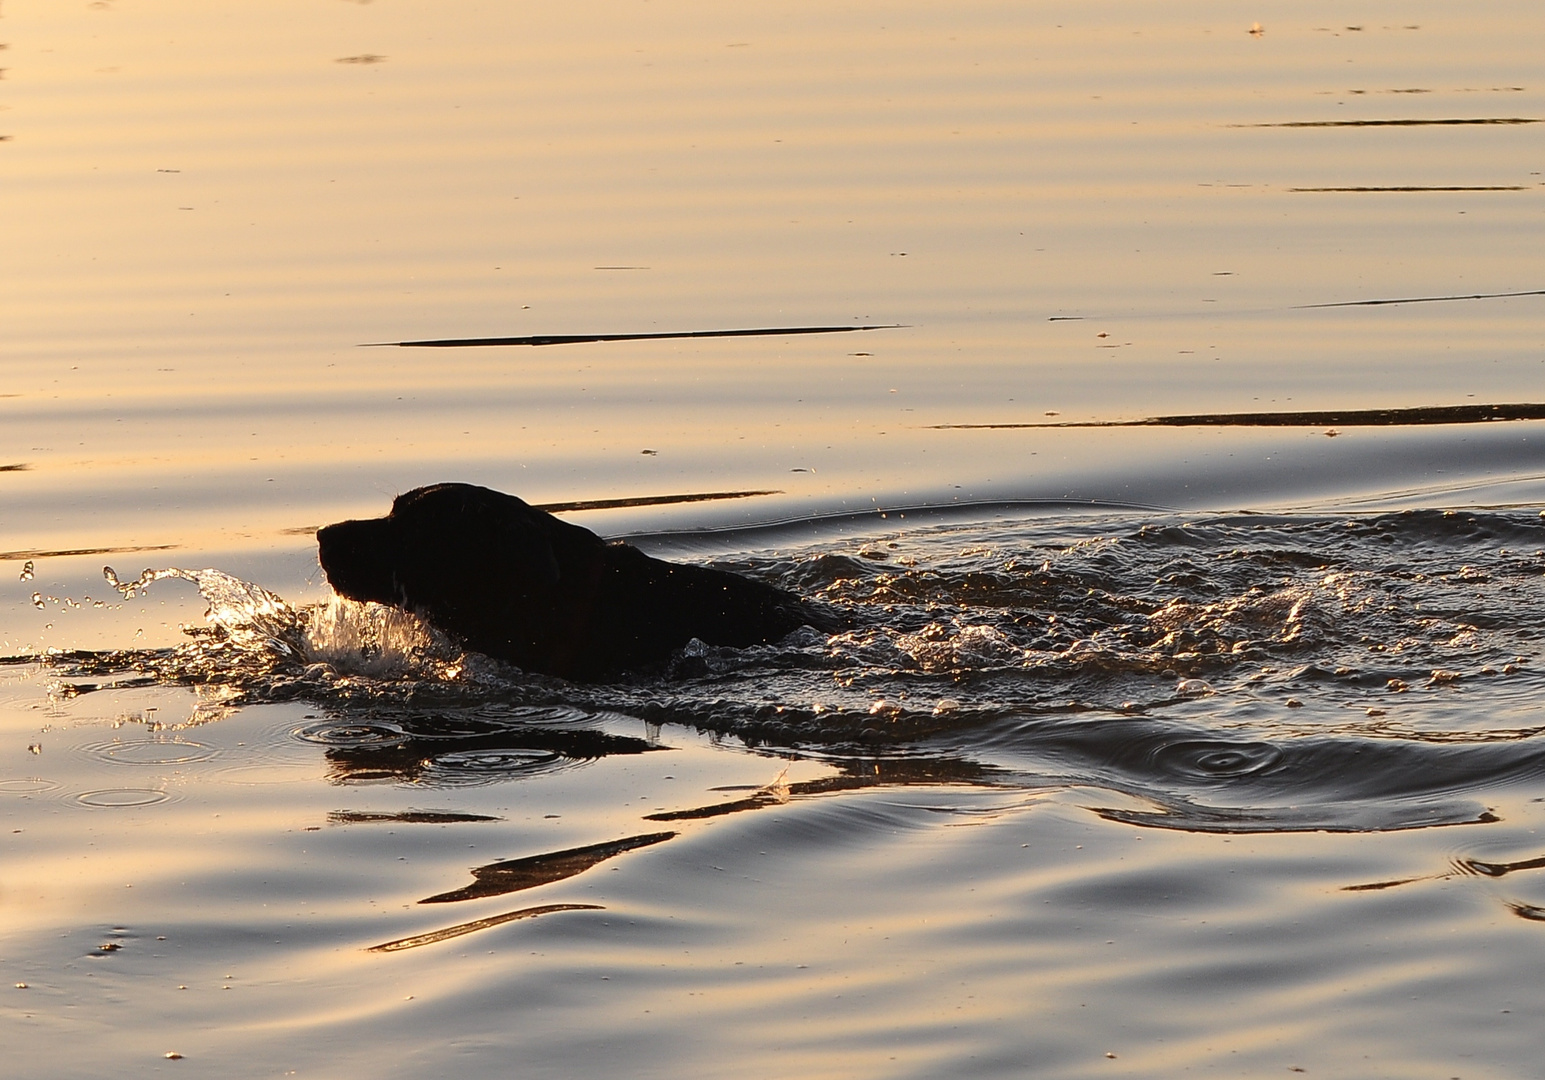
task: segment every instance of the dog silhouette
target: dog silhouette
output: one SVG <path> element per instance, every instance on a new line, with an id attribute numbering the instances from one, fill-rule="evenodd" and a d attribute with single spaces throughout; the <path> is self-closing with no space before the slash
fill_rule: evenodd
<path id="1" fill-rule="evenodd" d="M 581 681 L 661 665 L 693 638 L 712 645 L 740 647 L 775 642 L 803 625 L 823 626 L 829 620 L 797 596 L 768 584 L 724 571 L 663 561 L 536 509 L 514 496 L 470 484 L 442 483 L 398 495 L 385 518 L 346 521 L 324 527 L 317 534 L 321 566 L 334 590 L 347 598 L 393 605 L 416 613 L 467 648 L 539 672 Z"/>

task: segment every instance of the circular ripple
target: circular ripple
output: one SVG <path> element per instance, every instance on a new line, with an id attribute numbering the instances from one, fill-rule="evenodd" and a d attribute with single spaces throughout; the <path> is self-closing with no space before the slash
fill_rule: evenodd
<path id="1" fill-rule="evenodd" d="M 538 749 L 505 748 L 496 749 L 457 751 L 437 755 L 427 761 L 425 781 L 450 785 L 488 784 L 557 768 L 573 762 L 557 753 Z"/>
<path id="2" fill-rule="evenodd" d="M 1193 779 L 1205 780 L 1238 778 L 1262 772 L 1277 764 L 1284 757 L 1281 749 L 1267 742 L 1233 743 L 1221 741 L 1196 740 L 1171 744 L 1158 750 L 1155 756 L 1157 765 L 1166 772 Z"/>
<path id="3" fill-rule="evenodd" d="M 42 777 L 31 776 L 23 780 L 0 780 L 0 796 L 35 796 L 46 791 L 59 791 L 59 784 L 54 780 L 43 780 Z"/>
<path id="4" fill-rule="evenodd" d="M 510 724 L 502 719 L 488 719 L 472 716 L 433 716 L 416 718 L 414 726 L 414 737 L 426 739 L 455 739 L 497 734 L 509 730 Z"/>
<path id="5" fill-rule="evenodd" d="M 291 734 L 302 740 L 330 747 L 349 748 L 361 748 L 384 747 L 398 745 L 407 740 L 408 736 L 401 728 L 388 723 L 327 721 L 308 725 L 294 730 Z"/>
<path id="6" fill-rule="evenodd" d="M 138 766 L 165 766 L 180 765 L 210 760 L 220 752 L 216 748 L 190 740 L 147 739 L 127 741 L 116 740 L 84 745 L 81 750 L 115 764 Z"/>
<path id="7" fill-rule="evenodd" d="M 0 780 L 0 795 L 18 795 L 23 796 L 57 790 L 61 786 L 57 782 L 40 778 Z"/>
<path id="8" fill-rule="evenodd" d="M 95 808 L 130 808 L 150 806 L 166 801 L 171 797 L 168 792 L 155 789 L 129 788 L 116 788 L 84 792 L 76 797 L 76 801 L 82 805 Z"/>

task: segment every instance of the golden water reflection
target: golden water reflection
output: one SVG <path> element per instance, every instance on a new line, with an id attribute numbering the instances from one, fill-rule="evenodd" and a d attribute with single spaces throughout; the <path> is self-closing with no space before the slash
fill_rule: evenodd
<path id="1" fill-rule="evenodd" d="M 1205 3 L 1153 10 L 902 4 L 876 10 L 809 4 L 721 12 L 682 2 L 556 10 L 289 3 L 8 9 L 4 23 L 8 262 L 0 300 L 9 334 L 0 460 L 28 464 L 39 486 L 72 493 L 47 540 L 8 516 L 1 548 L 60 546 L 97 495 L 158 489 L 197 509 L 175 528 L 203 536 L 231 510 L 208 503 L 206 478 L 256 508 L 276 483 L 347 489 L 347 479 L 401 490 L 473 463 L 497 486 L 573 499 L 657 493 L 625 456 L 667 443 L 678 489 L 780 488 L 791 446 L 872 459 L 855 471 L 824 461 L 844 493 L 904 489 L 926 454 L 940 484 L 1002 483 L 972 442 L 920 433 L 928 425 L 1017 421 L 1051 411 L 1093 419 L 1262 408 L 1392 408 L 1514 400 L 1536 371 L 1538 298 L 1481 301 L 1436 312 L 1291 313 L 1291 307 L 1392 296 L 1538 289 L 1533 228 L 1542 179 L 1531 122 L 1545 116 L 1520 4 L 1346 28 L 1307 13 L 1252 25 Z M 539 356 L 384 357 L 357 342 L 490 335 L 629 333 L 855 321 L 909 324 L 861 346 L 810 342 L 573 346 Z M 1012 477 L 1031 480 L 1045 463 L 1020 459 Z M 127 501 L 117 519 L 165 512 Z"/>

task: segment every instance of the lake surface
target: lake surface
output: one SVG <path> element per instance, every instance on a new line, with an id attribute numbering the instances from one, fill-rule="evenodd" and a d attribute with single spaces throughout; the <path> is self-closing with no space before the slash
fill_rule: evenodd
<path id="1" fill-rule="evenodd" d="M 1342 4 L 783 4 L 755 11 L 659 0 L 556 7 L 388 1 L 204 5 L 6 2 L 0 11 L 0 787 L 0 1037 L 15 1068 L 37 1076 L 1134 1076 L 1517 1077 L 1545 1052 L 1545 645 L 1545 273 L 1545 18 L 1536 5 Z M 322 523 L 384 513 L 396 493 L 445 479 L 495 486 L 658 555 L 746 571 L 844 611 L 854 629 L 745 650 L 691 647 L 665 670 L 588 686 L 531 676 L 459 649 L 410 617 L 330 599 L 312 536 Z M 396 341 L 824 327 L 846 332 L 426 348 Z"/>

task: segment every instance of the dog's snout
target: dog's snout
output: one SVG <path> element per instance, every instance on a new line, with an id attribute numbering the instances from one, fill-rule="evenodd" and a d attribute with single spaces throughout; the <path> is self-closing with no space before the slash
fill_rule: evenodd
<path id="1" fill-rule="evenodd" d="M 386 532 L 380 519 L 347 521 L 323 527 L 317 534 L 319 561 L 330 585 L 341 595 L 355 600 L 385 602 L 393 602 L 392 557 Z"/>

